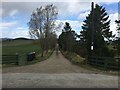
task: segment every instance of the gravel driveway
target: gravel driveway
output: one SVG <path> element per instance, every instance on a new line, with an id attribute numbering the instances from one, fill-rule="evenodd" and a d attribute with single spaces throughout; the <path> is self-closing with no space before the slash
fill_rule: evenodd
<path id="1" fill-rule="evenodd" d="M 95 74 L 94 72 L 87 70 L 75 65 L 71 64 L 68 60 L 64 58 L 62 54 L 61 55 L 60 51 L 57 57 L 55 52 L 53 52 L 52 56 L 48 59 L 44 61 L 36 63 L 36 64 L 24 66 L 16 67 L 5 68 L 3 69 L 2 78 L 2 86 L 7 88 L 7 87 L 11 88 L 9 87 L 15 88 L 13 87 L 22 88 L 31 88 L 53 87 L 59 87 L 59 88 L 63 87 L 78 88 L 78 87 L 83 88 L 83 87 L 87 88 L 93 87 L 91 88 L 98 87 L 102 87 L 102 88 L 106 87 L 113 88 L 118 87 L 118 77 L 116 76 L 105 75 L 99 74 Z"/>
<path id="2" fill-rule="evenodd" d="M 45 60 L 46 61 L 39 62 L 35 64 L 25 66 L 15 67 L 3 68 L 2 72 L 5 73 L 94 73 L 91 71 L 87 70 L 75 65 L 70 62 L 65 58 L 64 57 L 60 52 L 60 50 L 58 55 L 57 56 L 55 50 L 52 55 L 49 59 Z"/>
<path id="3" fill-rule="evenodd" d="M 60 74 L 47 74 L 31 73 L 13 73 L 9 74 L 4 74 L 3 77 L 3 87 L 10 88 L 49 88 L 47 87 L 52 88 L 56 88 L 54 87 L 61 88 L 117 88 L 118 86 L 118 78 L 114 76 L 101 75 L 99 74 L 100 75 L 92 74 L 76 73 L 70 73 L 66 74 L 68 73 Z"/>

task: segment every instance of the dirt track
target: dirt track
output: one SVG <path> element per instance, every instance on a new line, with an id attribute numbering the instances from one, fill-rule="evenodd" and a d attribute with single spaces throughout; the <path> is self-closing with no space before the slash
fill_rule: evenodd
<path id="1" fill-rule="evenodd" d="M 51 57 L 48 59 L 44 61 L 36 63 L 36 64 L 24 66 L 16 67 L 3 68 L 3 73 L 93 73 L 93 72 L 82 68 L 78 66 L 74 65 L 65 58 L 64 57 L 59 51 L 59 53 L 57 56 L 55 51 L 54 51 Z"/>
<path id="2" fill-rule="evenodd" d="M 107 88 L 117 88 L 118 86 L 118 78 L 117 76 L 103 75 L 99 74 L 95 74 L 95 72 L 87 70 L 75 65 L 71 64 L 68 60 L 64 58 L 62 54 L 61 55 L 60 51 L 57 57 L 55 52 L 53 52 L 52 56 L 47 60 L 40 62 L 37 63 L 32 65 L 23 66 L 19 67 L 15 67 L 5 68 L 3 69 L 2 80 L 2 86 L 8 88 L 44 88 L 49 88 L 53 87 L 62 88 L 62 87 L 67 88 Z"/>

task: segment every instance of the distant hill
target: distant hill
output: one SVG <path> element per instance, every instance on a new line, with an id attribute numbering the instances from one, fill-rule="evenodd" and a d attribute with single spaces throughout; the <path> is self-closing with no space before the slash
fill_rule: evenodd
<path id="1" fill-rule="evenodd" d="M 8 41 L 12 40 L 12 38 L 0 38 L 0 41 Z"/>
<path id="2" fill-rule="evenodd" d="M 0 38 L 0 41 L 7 41 L 20 40 L 33 40 L 35 39 L 30 39 L 22 37 L 18 38 L 14 38 L 16 39 L 8 38 Z"/>
<path id="3" fill-rule="evenodd" d="M 32 40 L 34 39 L 30 39 L 21 37 L 19 38 L 12 39 L 15 40 Z"/>

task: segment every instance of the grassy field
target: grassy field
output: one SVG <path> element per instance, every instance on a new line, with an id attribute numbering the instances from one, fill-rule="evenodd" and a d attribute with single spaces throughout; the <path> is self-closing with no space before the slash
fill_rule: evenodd
<path id="1" fill-rule="evenodd" d="M 44 54 L 44 57 L 41 57 L 41 49 L 40 45 L 38 41 L 28 40 L 16 40 L 12 41 L 8 41 L 2 42 L 2 55 L 15 55 L 17 53 L 19 55 L 19 59 L 22 63 L 26 62 L 26 64 L 22 64 L 20 65 L 25 65 L 28 64 L 26 65 L 37 63 L 35 62 L 39 62 L 45 60 L 50 57 L 53 51 L 54 50 L 49 50 L 47 54 Z M 36 52 L 36 59 L 32 61 L 28 62 L 27 61 L 27 55 L 31 52 Z M 15 66 L 17 65 L 6 64 L 4 65 L 2 66 L 4 67 L 8 67 Z"/>
<path id="2" fill-rule="evenodd" d="M 29 64 L 29 62 L 27 62 L 27 55 L 31 52 L 36 52 L 36 56 L 40 54 L 41 52 L 40 44 L 36 43 L 33 42 L 35 41 L 29 40 L 14 40 L 12 41 L 8 41 L 2 42 L 2 55 L 15 55 L 17 53 L 19 55 L 19 59 L 21 63 L 21 65 L 25 65 L 26 64 L 24 63 Z M 6 67 L 13 66 L 15 65 L 8 64 L 4 64 L 3 67 Z M 38 57 L 37 59 L 39 59 Z"/>
<path id="3" fill-rule="evenodd" d="M 11 55 L 12 54 L 13 55 L 17 53 L 20 55 L 28 54 L 30 52 L 36 52 L 37 54 L 41 52 L 41 49 L 39 44 L 32 43 L 34 42 L 31 40 L 16 40 L 14 41 L 7 41 L 2 43 L 2 52 L 3 56 L 5 54 Z"/>

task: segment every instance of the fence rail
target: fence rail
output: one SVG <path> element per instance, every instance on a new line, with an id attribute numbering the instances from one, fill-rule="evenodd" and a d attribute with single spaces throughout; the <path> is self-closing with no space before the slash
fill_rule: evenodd
<path id="1" fill-rule="evenodd" d="M 101 67 L 105 69 L 120 69 L 119 67 L 120 63 L 120 58 L 116 58 L 106 57 L 100 57 L 91 56 L 87 57 L 87 62 L 88 64 L 96 66 Z"/>
<path id="2" fill-rule="evenodd" d="M 18 60 L 18 55 L 2 55 L 1 57 L 2 59 L 1 64 L 5 64 L 12 63 L 18 64 L 19 63 Z"/>
<path id="3" fill-rule="evenodd" d="M 24 65 L 28 62 L 26 61 L 31 61 L 35 59 L 36 58 L 35 53 L 34 51 L 34 53 L 32 52 L 28 54 L 24 54 L 20 55 L 19 54 L 11 55 L 0 55 L 0 60 L 1 58 L 0 63 L 1 64 L 11 64 Z"/>

